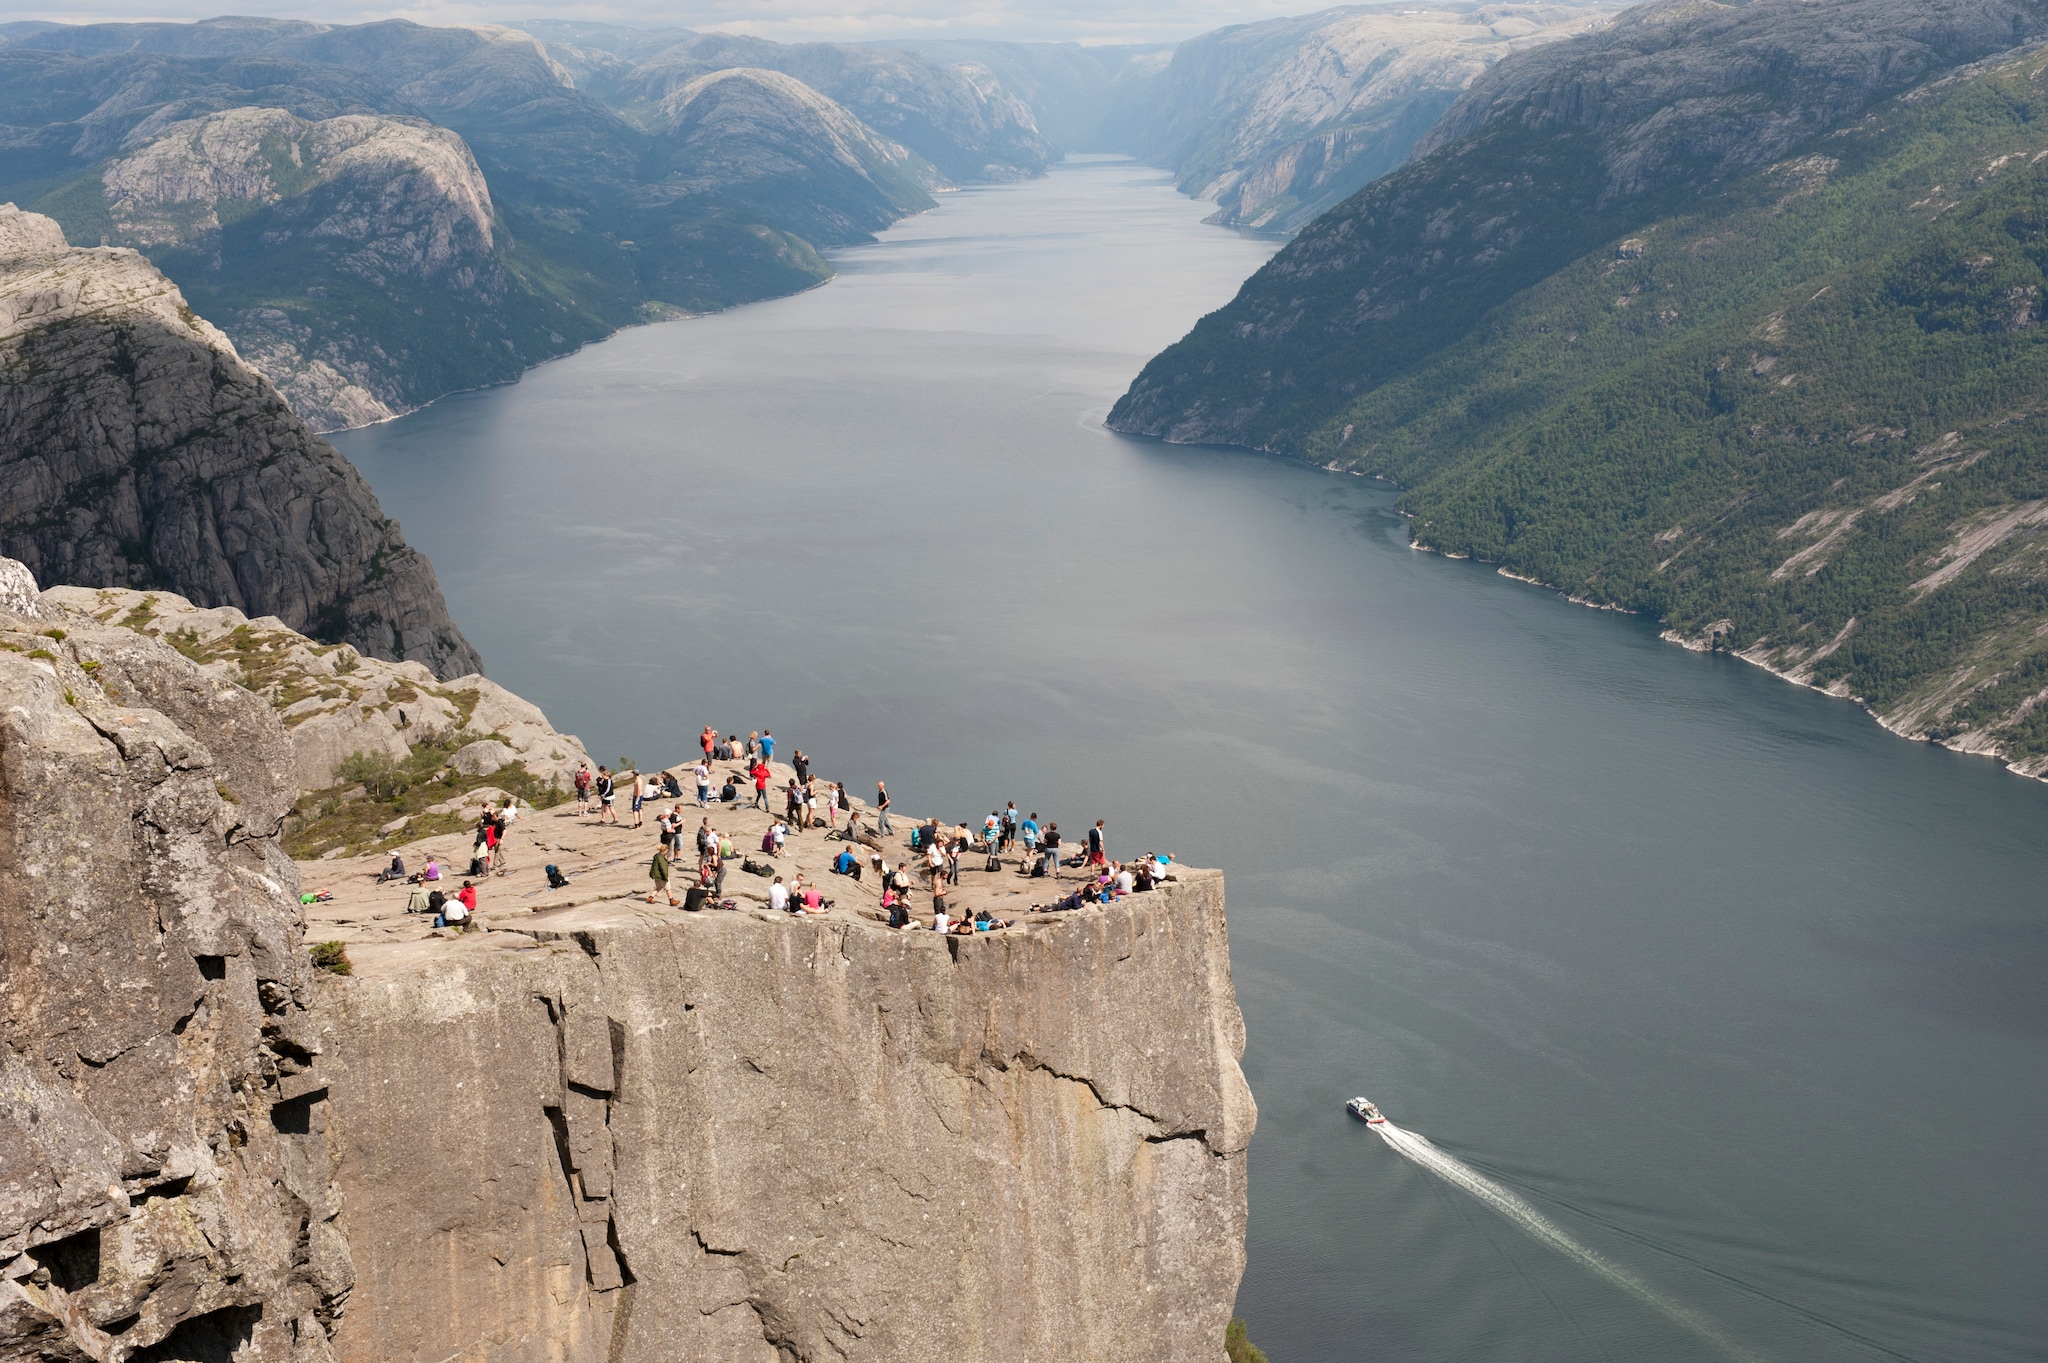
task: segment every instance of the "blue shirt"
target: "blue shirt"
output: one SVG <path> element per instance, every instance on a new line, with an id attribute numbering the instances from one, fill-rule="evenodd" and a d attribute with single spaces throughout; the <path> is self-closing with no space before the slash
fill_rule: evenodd
<path id="1" fill-rule="evenodd" d="M 1039 831 L 1038 826 L 1033 820 L 1026 818 L 1021 825 L 1021 834 L 1028 841 L 1035 841 Z"/>
<path id="2" fill-rule="evenodd" d="M 764 735 L 760 742 L 760 747 L 764 760 L 771 760 L 775 742 L 772 737 Z"/>

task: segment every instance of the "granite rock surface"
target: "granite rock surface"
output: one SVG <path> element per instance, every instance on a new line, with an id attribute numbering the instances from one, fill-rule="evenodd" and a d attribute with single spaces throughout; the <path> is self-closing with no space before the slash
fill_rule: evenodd
<path id="1" fill-rule="evenodd" d="M 0 551 L 21 560 L 43 581 L 171 590 L 198 601 L 269 616 L 326 642 L 346 642 L 368 656 L 417 661 L 443 677 L 480 671 L 480 659 L 451 620 L 430 564 L 402 538 L 354 467 L 302 423 L 268 382 L 244 364 L 227 337 L 192 311 L 174 285 L 138 254 L 124 249 L 69 249 L 54 221 L 0 206 Z"/>

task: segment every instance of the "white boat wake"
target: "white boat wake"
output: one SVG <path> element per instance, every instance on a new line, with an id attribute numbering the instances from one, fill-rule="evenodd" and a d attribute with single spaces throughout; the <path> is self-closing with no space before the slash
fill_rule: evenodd
<path id="1" fill-rule="evenodd" d="M 1420 1135 L 1405 1130 L 1388 1121 L 1371 1126 L 1396 1152 L 1477 1198 L 1540 1243 L 1550 1247 L 1646 1305 L 1739 1363 L 1758 1363 L 1758 1356 L 1732 1339 L 1705 1317 L 1656 1291 L 1646 1283 L 1570 1237 L 1524 1199 L 1445 1152 Z"/>

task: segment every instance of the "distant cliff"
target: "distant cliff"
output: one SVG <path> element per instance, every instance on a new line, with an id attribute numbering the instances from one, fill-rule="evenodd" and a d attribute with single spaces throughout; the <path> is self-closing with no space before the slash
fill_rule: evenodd
<path id="1" fill-rule="evenodd" d="M 43 580 L 171 590 L 205 604 L 232 606 L 252 616 L 272 615 L 323 642 L 347 642 L 369 656 L 419 661 L 443 677 L 480 671 L 480 659 L 450 618 L 431 566 L 399 533 L 354 467 L 296 418 L 271 385 L 245 365 L 225 336 L 193 312 L 175 287 L 133 250 L 68 248 L 53 220 L 0 205 L 0 551 L 26 562 Z"/>
<path id="2" fill-rule="evenodd" d="M 36 595 L 18 566 L 0 560 L 0 856 L 27 873 L 0 878 L 0 986 L 9 1000 L 0 1113 L 0 1363 L 63 1358 L 237 1359 L 239 1363 L 524 1363 L 663 1363 L 677 1359 L 1002 1363 L 1031 1358 L 1216 1359 L 1244 1263 L 1247 1146 L 1257 1115 L 1237 1063 L 1245 1040 L 1231 981 L 1221 875 L 1201 871 L 1112 905 L 969 938 L 892 931 L 858 914 L 642 913 L 637 896 L 531 913 L 495 878 L 488 932 L 452 939 L 400 914 L 351 944 L 353 975 L 312 975 L 296 869 L 273 835 L 296 786 L 290 740 L 273 706 L 139 628 L 67 609 L 98 597 L 69 588 Z M 584 885 L 605 870 L 563 854 Z"/>

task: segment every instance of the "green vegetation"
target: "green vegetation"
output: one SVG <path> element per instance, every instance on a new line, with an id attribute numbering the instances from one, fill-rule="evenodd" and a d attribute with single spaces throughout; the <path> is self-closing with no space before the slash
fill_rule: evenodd
<path id="1" fill-rule="evenodd" d="M 353 855 L 369 849 L 379 840 L 378 829 L 403 816 L 409 820 L 399 836 L 404 842 L 455 831 L 467 826 L 476 809 L 459 798 L 480 786 L 501 789 L 539 810 L 551 807 L 567 799 L 567 792 L 516 763 L 486 776 L 467 776 L 445 766 L 448 756 L 479 735 L 465 733 L 425 739 L 401 761 L 379 754 L 354 754 L 338 766 L 335 786 L 300 796 L 282 833 L 284 849 L 296 860 L 310 860 L 338 847 Z M 424 812 L 431 806 L 455 800 L 456 809 L 435 815 Z"/>
<path id="2" fill-rule="evenodd" d="M 317 969 L 341 976 L 352 976 L 353 968 L 343 942 L 330 940 L 311 945 L 309 949 L 312 964 Z"/>
<path id="3" fill-rule="evenodd" d="M 2048 756 L 2048 720 L 2032 701 L 2048 688 L 2048 445 L 2048 55 L 2012 56 L 1893 100 L 1760 172 L 1705 188 L 1599 206 L 1589 140 L 1513 128 L 1485 134 L 1384 180 L 1340 211 L 1388 231 L 1385 260 L 1403 259 L 1446 201 L 1466 216 L 1524 160 L 1514 229 L 1551 245 L 1502 257 L 1499 270 L 1445 270 L 1433 295 L 1383 262 L 1361 291 L 1303 308 L 1389 308 L 1337 342 L 1327 326 L 1302 326 L 1249 361 L 1244 318 L 1268 315 L 1314 251 L 1260 285 L 1235 326 L 1207 323 L 1147 373 L 1187 375 L 1212 362 L 1222 377 L 1201 391 L 1215 406 L 1262 404 L 1245 441 L 1401 483 L 1418 542 L 1660 619 L 1683 636 L 1715 640 L 1816 685 L 1860 696 L 1898 727 L 1940 738 L 1986 732 L 2014 759 Z"/>
<path id="4" fill-rule="evenodd" d="M 1233 1318 L 1227 1326 L 1224 1343 L 1226 1357 L 1229 1363 L 1266 1363 L 1266 1355 L 1249 1341 L 1245 1321 L 1241 1318 Z"/>

